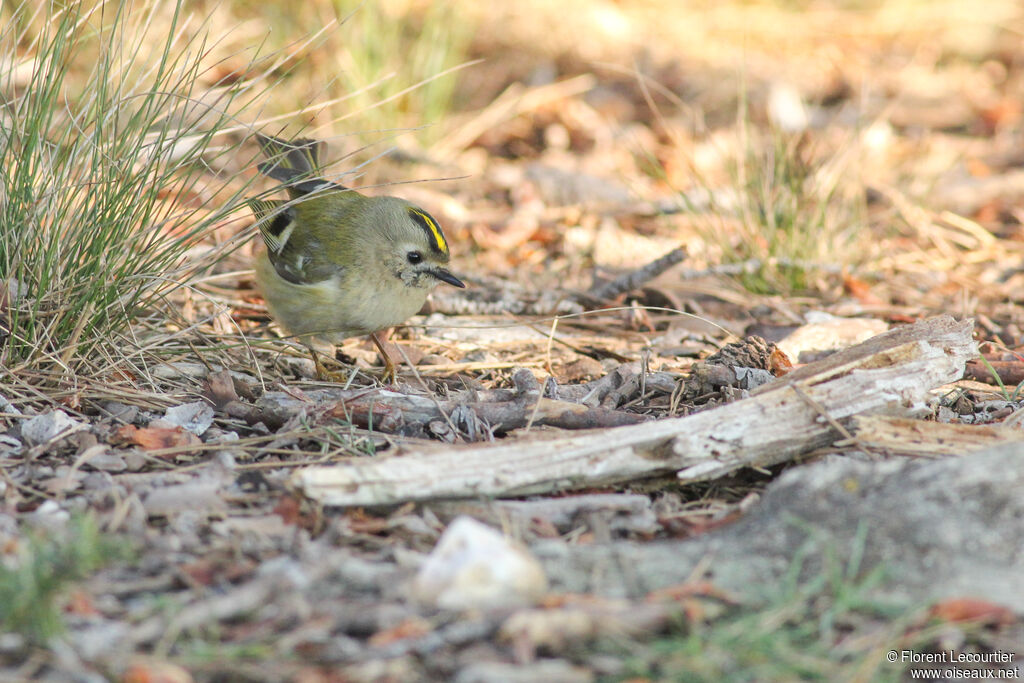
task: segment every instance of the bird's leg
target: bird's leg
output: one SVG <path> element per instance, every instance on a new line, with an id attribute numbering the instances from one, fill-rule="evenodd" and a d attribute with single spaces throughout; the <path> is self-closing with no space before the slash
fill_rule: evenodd
<path id="1" fill-rule="evenodd" d="M 321 361 L 320 354 L 311 346 L 308 348 L 314 363 L 315 368 L 316 378 L 321 381 L 330 381 L 330 373 Z"/>
<path id="2" fill-rule="evenodd" d="M 390 383 L 395 384 L 397 380 L 397 368 L 390 355 L 386 349 L 384 343 L 390 331 L 389 330 L 379 337 L 380 332 L 374 332 L 369 335 L 371 339 L 385 361 L 385 367 L 382 381 L 386 383 L 390 381 Z"/>
<path id="3" fill-rule="evenodd" d="M 347 373 L 328 370 L 321 360 L 320 354 L 312 344 L 306 344 L 308 350 L 314 363 L 316 376 L 319 381 L 324 381 L 345 384 L 348 380 Z"/>

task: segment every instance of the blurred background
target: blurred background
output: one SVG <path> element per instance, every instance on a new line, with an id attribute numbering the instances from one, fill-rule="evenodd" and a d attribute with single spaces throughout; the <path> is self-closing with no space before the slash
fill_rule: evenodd
<path id="1" fill-rule="evenodd" d="M 243 271 L 254 245 L 246 197 L 269 188 L 256 174 L 252 131 L 328 140 L 331 178 L 364 191 L 403 195 L 440 217 L 452 243 L 456 267 L 471 279 L 587 287 L 597 274 L 639 266 L 683 244 L 690 276 L 661 281 L 660 293 L 646 302 L 682 307 L 690 297 L 713 290 L 738 306 L 718 316 L 747 324 L 761 296 L 811 295 L 814 305 L 842 314 L 869 313 L 900 319 L 940 310 L 975 315 L 981 301 L 1002 307 L 1020 288 L 1021 107 L 1024 16 L 1019 2 L 992 0 L 983 9 L 967 1 L 672 2 L 653 0 L 568 0 L 557 5 L 536 0 L 509 3 L 329 0 L 234 2 L 4 4 L 6 66 L 1 74 L 11 102 L 46 81 L 39 66 L 49 64 L 61 78 L 38 103 L 42 129 L 90 133 L 86 150 L 105 160 L 156 147 L 176 168 L 138 179 L 140 188 L 161 185 L 152 198 L 164 234 L 185 235 L 190 255 L 232 251 L 220 270 Z M 245 278 L 219 280 L 237 321 L 247 321 L 246 304 L 261 316 L 260 301 Z M 996 330 L 1019 339 L 1019 313 L 984 309 Z M 112 186 L 74 174 L 54 186 Z M 40 185 L 38 173 L 23 182 L 29 206 Z M 136 150 L 103 148 L 113 139 Z"/>
<path id="2" fill-rule="evenodd" d="M 340 0 L 292 5 L 244 2 L 188 5 L 224 37 L 209 54 L 211 83 L 243 68 L 254 43 L 282 56 L 261 115 L 279 118 L 263 126 L 330 139 L 342 173 L 369 159 L 358 185 L 450 178 L 388 190 L 409 195 L 440 213 L 469 269 L 509 277 L 533 270 L 576 279 L 586 267 L 632 267 L 684 243 L 696 269 L 727 263 L 745 264 L 738 290 L 759 294 L 815 293 L 833 301 L 852 294 L 868 305 L 964 306 L 965 298 L 997 295 L 985 282 L 1011 276 L 1019 261 L 1005 260 L 1004 249 L 1019 254 L 1022 75 L 1021 5 L 1010 1 L 987 2 L 983 13 L 971 2 L 727 2 L 591 1 L 493 3 Z"/>

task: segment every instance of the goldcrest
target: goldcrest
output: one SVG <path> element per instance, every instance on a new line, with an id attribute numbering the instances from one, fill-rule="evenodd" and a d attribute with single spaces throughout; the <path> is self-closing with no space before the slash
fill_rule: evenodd
<path id="1" fill-rule="evenodd" d="M 311 348 L 319 375 L 326 374 L 315 352 L 348 337 L 369 334 L 386 361 L 385 376 L 394 374 L 394 365 L 377 333 L 407 320 L 421 309 L 432 289 L 442 282 L 461 288 L 466 285 L 446 267 L 450 259 L 449 247 L 439 224 L 426 211 L 405 200 L 391 196 L 371 197 L 318 177 L 320 142 L 302 139 L 287 142 L 259 134 L 258 139 L 268 160 L 258 166 L 262 173 L 285 184 L 290 200 L 250 199 L 266 249 L 255 259 L 256 280 L 276 323 Z"/>

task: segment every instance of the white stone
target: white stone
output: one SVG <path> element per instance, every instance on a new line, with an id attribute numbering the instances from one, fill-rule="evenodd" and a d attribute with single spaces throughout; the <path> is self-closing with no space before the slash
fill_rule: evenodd
<path id="1" fill-rule="evenodd" d="M 455 519 L 448 527 L 419 571 L 413 582 L 413 593 L 419 600 L 442 608 L 459 610 L 534 604 L 547 590 L 547 579 L 539 563 L 526 548 L 476 520 L 464 516 Z"/>

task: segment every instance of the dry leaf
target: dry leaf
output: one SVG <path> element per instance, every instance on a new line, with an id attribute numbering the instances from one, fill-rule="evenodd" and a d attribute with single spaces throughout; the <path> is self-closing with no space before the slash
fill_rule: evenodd
<path id="1" fill-rule="evenodd" d="M 96 608 L 91 595 L 83 590 L 75 590 L 69 594 L 67 601 L 64 607 L 64 612 L 78 616 L 97 616 L 101 613 Z"/>
<path id="2" fill-rule="evenodd" d="M 380 534 L 386 532 L 390 527 L 390 522 L 388 517 L 380 517 L 367 514 L 363 508 L 357 508 L 347 512 L 344 516 L 348 530 L 354 533 L 369 534 Z"/>
<path id="3" fill-rule="evenodd" d="M 213 408 L 207 403 L 202 400 L 171 407 L 166 410 L 163 421 L 187 430 L 198 436 L 202 435 L 213 424 L 214 416 Z"/>
<path id="4" fill-rule="evenodd" d="M 229 557 L 205 557 L 198 560 L 180 565 L 178 569 L 198 585 L 210 586 L 219 581 L 235 582 L 244 577 L 251 575 L 255 568 L 255 564 L 247 560 L 235 560 Z"/>
<path id="5" fill-rule="evenodd" d="M 289 494 L 281 497 L 273 509 L 272 512 L 280 517 L 285 525 L 295 526 L 310 531 L 314 531 L 320 528 L 323 518 L 317 510 L 313 509 L 304 510 L 300 500 Z"/>
<path id="6" fill-rule="evenodd" d="M 379 631 L 369 638 L 368 644 L 373 647 L 382 647 L 398 641 L 424 636 L 432 630 L 430 623 L 421 617 L 409 617 L 393 627 Z"/>
<path id="7" fill-rule="evenodd" d="M 180 427 L 152 427 L 138 428 L 133 425 L 124 425 L 116 429 L 110 441 L 115 444 L 128 444 L 137 445 L 146 450 L 156 450 L 201 445 L 201 440 L 196 435 Z"/>
<path id="8" fill-rule="evenodd" d="M 222 410 L 224 406 L 233 401 L 239 401 L 240 397 L 236 391 L 233 380 L 228 370 L 223 370 L 208 375 L 204 381 L 202 395 L 210 401 L 217 410 Z"/>
<path id="9" fill-rule="evenodd" d="M 943 621 L 956 623 L 971 622 L 997 626 L 1007 626 L 1015 622 L 1016 618 L 1011 610 L 999 604 L 979 599 L 969 598 L 955 598 L 942 601 L 934 605 L 929 612 L 932 617 Z"/>
<path id="10" fill-rule="evenodd" d="M 157 661 L 142 661 L 131 665 L 125 672 L 122 679 L 122 683 L 192 683 L 193 679 L 187 670 L 180 666 L 169 662 Z"/>
<path id="11" fill-rule="evenodd" d="M 843 284 L 844 290 L 862 304 L 867 305 L 884 305 L 883 301 L 871 291 L 871 286 L 865 281 L 848 274 L 844 274 L 843 279 Z"/>
<path id="12" fill-rule="evenodd" d="M 784 351 L 773 345 L 769 358 L 769 370 L 771 374 L 777 377 L 783 376 L 793 369 L 793 363 Z"/>

